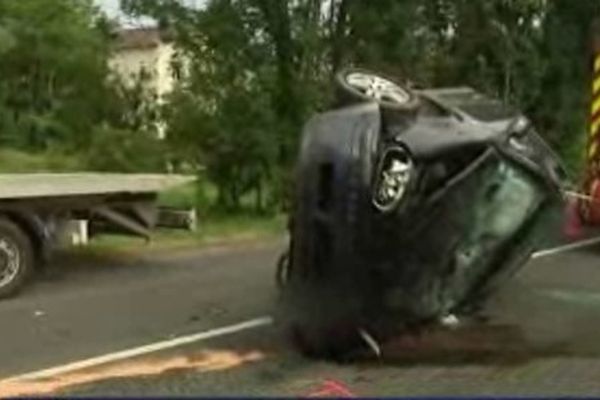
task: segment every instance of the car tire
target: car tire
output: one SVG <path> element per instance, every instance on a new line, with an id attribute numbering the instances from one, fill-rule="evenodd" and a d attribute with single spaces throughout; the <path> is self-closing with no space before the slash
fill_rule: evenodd
<path id="1" fill-rule="evenodd" d="M 413 118 L 420 105 L 420 101 L 418 96 L 412 91 L 404 85 L 400 84 L 396 79 L 364 69 L 356 68 L 343 69 L 335 75 L 335 80 L 337 91 L 336 96 L 337 106 L 341 107 L 358 103 L 369 102 L 376 102 L 380 107 L 384 124 L 388 125 L 404 125 Z M 364 85 L 357 82 L 352 82 L 352 76 L 359 80 L 364 80 Z M 382 90 L 375 90 L 378 86 Z M 387 86 L 388 90 L 380 85 Z"/>
<path id="2" fill-rule="evenodd" d="M 5 218 L 0 218 L 0 298 L 7 298 L 15 295 L 23 286 L 27 281 L 33 271 L 34 261 L 34 253 L 32 244 L 30 239 L 24 231 L 17 225 L 11 221 Z"/>
<path id="3" fill-rule="evenodd" d="M 305 134 L 297 168 L 296 189 L 297 203 L 292 215 L 294 222 L 291 227 L 292 243 L 287 274 L 279 274 L 286 277 L 285 284 L 281 285 L 283 318 L 285 329 L 294 346 L 308 357 L 340 360 L 362 342 L 357 332 L 363 317 L 361 288 L 369 282 L 369 272 L 364 270 L 361 260 L 367 254 L 370 241 L 371 189 L 373 173 L 381 140 L 380 133 L 380 117 L 376 107 L 361 107 L 340 111 L 328 121 L 336 121 L 317 126 L 323 120 L 318 120 Z M 362 122 L 363 126 L 343 134 L 343 124 L 355 127 L 354 122 Z M 343 273 L 341 281 L 330 277 Z M 282 272 L 285 264 L 282 257 L 280 265 Z M 351 298 L 341 303 L 339 298 Z M 339 121 L 355 121 L 344 122 L 340 129 Z"/>
<path id="4" fill-rule="evenodd" d="M 347 361 L 360 348 L 362 343 L 357 330 L 351 325 L 345 325 L 342 323 L 325 326 L 293 325 L 290 327 L 288 332 L 293 346 L 304 356 L 309 358 L 339 362 Z"/>

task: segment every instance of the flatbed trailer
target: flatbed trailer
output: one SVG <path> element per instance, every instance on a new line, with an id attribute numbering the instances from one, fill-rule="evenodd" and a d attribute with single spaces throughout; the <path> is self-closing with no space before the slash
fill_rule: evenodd
<path id="1" fill-rule="evenodd" d="M 158 194 L 167 189 L 192 181 L 193 177 L 177 175 L 79 173 L 68 174 L 0 174 L 0 298 L 12 296 L 20 290 L 36 270 L 47 262 L 57 244 L 67 222 L 74 220 L 87 220 L 89 236 L 110 232 L 137 236 L 149 239 L 151 230 L 157 225 L 159 213 L 157 202 Z"/>

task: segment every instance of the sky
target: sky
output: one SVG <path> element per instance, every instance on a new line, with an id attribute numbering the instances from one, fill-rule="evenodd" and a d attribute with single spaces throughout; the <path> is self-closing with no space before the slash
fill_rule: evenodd
<path id="1" fill-rule="evenodd" d="M 126 16 L 121 13 L 119 6 L 120 0 L 94 0 L 97 5 L 110 17 L 119 20 L 122 25 L 128 26 L 151 25 L 154 23 L 151 19 L 133 19 Z"/>
<path id="2" fill-rule="evenodd" d="M 120 13 L 119 6 L 120 0 L 94 0 L 110 17 L 117 18 L 127 25 L 136 25 L 143 24 L 141 25 L 149 24 L 153 21 L 145 19 L 141 20 L 133 20 L 124 16 Z M 195 7 L 201 7 L 207 0 L 185 0 L 185 2 Z"/>
<path id="3" fill-rule="evenodd" d="M 119 15 L 119 0 L 96 0 L 96 2 L 106 13 L 112 17 L 115 17 Z"/>

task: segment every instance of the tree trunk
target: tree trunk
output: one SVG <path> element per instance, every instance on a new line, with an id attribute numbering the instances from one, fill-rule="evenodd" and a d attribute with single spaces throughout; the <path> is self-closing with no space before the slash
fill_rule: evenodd
<path id="1" fill-rule="evenodd" d="M 348 0 L 341 0 L 336 11 L 335 6 L 336 1 L 332 0 L 331 13 L 330 17 L 331 19 L 330 25 L 331 29 L 331 43 L 332 47 L 331 54 L 331 62 L 332 72 L 334 73 L 338 71 L 343 61 L 345 53 L 345 33 L 348 15 Z"/>
<path id="2" fill-rule="evenodd" d="M 262 179 L 258 178 L 255 191 L 255 204 L 256 212 L 260 214 L 264 211 L 263 204 L 263 183 Z"/>

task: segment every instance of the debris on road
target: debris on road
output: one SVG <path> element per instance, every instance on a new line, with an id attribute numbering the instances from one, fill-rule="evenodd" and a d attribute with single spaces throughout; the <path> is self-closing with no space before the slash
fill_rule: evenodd
<path id="1" fill-rule="evenodd" d="M 360 328 L 359 333 L 365 342 L 370 348 L 373 352 L 378 358 L 382 356 L 382 353 L 380 345 L 377 342 L 369 333 L 362 329 L 361 330 Z"/>
<path id="2" fill-rule="evenodd" d="M 567 175 L 559 159 L 538 134 L 527 118 L 499 101 L 488 98 L 469 88 L 413 90 L 388 78 L 365 70 L 351 69 L 337 74 L 341 97 L 335 109 L 316 116 L 306 125 L 296 171 L 294 206 L 290 219 L 290 249 L 279 262 L 278 281 L 282 289 L 282 317 L 294 342 L 309 356 L 338 357 L 366 344 L 362 332 L 369 331 L 373 342 L 426 324 L 455 326 L 463 317 L 477 315 L 497 286 L 525 264 L 550 232 L 560 232 L 560 218 L 564 205 Z"/>
<path id="3" fill-rule="evenodd" d="M 451 314 L 441 318 L 440 321 L 441 325 L 447 327 L 451 328 L 455 328 L 459 326 L 460 322 L 460 321 L 455 315 Z"/>

